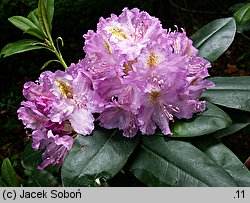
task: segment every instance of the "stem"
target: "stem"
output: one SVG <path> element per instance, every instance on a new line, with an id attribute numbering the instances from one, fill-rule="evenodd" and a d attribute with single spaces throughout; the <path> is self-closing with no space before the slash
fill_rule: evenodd
<path id="1" fill-rule="evenodd" d="M 62 66 L 66 69 L 68 67 L 62 56 L 60 52 L 59 48 L 58 46 L 58 51 L 54 44 L 52 39 L 50 37 L 48 45 L 49 44 L 50 44 L 51 50 L 57 57 L 59 60 Z"/>
<path id="2" fill-rule="evenodd" d="M 58 51 L 59 50 L 56 50 L 55 46 L 54 49 L 55 51 L 54 52 L 58 58 L 60 62 L 65 69 L 68 67 L 64 60 L 62 56 Z"/>

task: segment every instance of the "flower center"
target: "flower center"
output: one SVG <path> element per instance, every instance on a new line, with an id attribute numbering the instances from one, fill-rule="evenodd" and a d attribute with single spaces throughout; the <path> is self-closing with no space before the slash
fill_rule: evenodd
<path id="1" fill-rule="evenodd" d="M 126 35 L 124 34 L 124 30 L 116 27 L 114 28 L 110 28 L 109 30 L 112 34 L 124 39 L 127 39 Z"/>
<path id="2" fill-rule="evenodd" d="M 62 95 L 67 98 L 72 99 L 73 99 L 73 95 L 71 86 L 68 84 L 68 83 L 57 80 L 56 81 L 56 82 L 58 86 L 60 89 Z"/>
<path id="3" fill-rule="evenodd" d="M 157 55 L 156 56 L 154 52 L 150 52 L 150 54 L 149 58 L 147 62 L 148 67 L 154 66 L 158 66 L 157 65 L 159 61 L 159 57 Z"/>
<path id="4" fill-rule="evenodd" d="M 160 96 L 161 95 L 159 91 L 152 91 L 150 94 L 150 100 L 153 104 L 157 102 Z"/>
<path id="5" fill-rule="evenodd" d="M 112 54 L 109 43 L 105 40 L 104 41 L 104 46 L 106 50 L 107 50 L 110 55 L 112 55 Z"/>

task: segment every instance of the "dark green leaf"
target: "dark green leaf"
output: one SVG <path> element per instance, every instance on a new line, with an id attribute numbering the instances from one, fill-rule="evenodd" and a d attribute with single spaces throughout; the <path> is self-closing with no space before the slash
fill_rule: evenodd
<path id="1" fill-rule="evenodd" d="M 29 28 L 25 33 L 29 34 L 38 38 L 42 40 L 45 40 L 45 34 L 44 36 L 43 31 L 42 33 L 39 29 L 35 28 Z"/>
<path id="2" fill-rule="evenodd" d="M 239 187 L 246 187 L 250 186 L 250 172 L 231 150 L 228 149 L 225 145 L 221 143 L 216 139 L 212 137 L 207 138 L 203 137 L 200 137 L 200 139 L 196 140 L 195 145 L 201 150 L 211 159 L 226 171 L 232 177 Z"/>
<path id="3" fill-rule="evenodd" d="M 207 108 L 204 112 L 200 113 L 193 118 L 186 121 L 176 121 L 171 127 L 171 129 L 173 133 L 173 137 L 191 137 L 198 136 L 211 133 L 221 129 L 225 128 L 231 124 L 231 120 L 229 116 L 221 109 L 214 105 L 208 102 L 206 102 L 206 106 Z"/>
<path id="4" fill-rule="evenodd" d="M 228 12 L 234 13 L 246 4 L 244 3 L 238 3 L 232 6 L 228 9 L 230 11 Z"/>
<path id="5" fill-rule="evenodd" d="M 202 94 L 202 98 L 213 103 L 224 106 L 250 112 L 250 76 L 241 76 L 239 77 L 217 77 L 209 78 L 209 80 L 214 82 L 216 86 L 207 90 Z"/>
<path id="6" fill-rule="evenodd" d="M 25 32 L 30 28 L 37 28 L 38 30 L 38 27 L 30 20 L 29 19 L 22 16 L 13 16 L 8 19 L 13 25 L 14 25 L 18 28 Z"/>
<path id="7" fill-rule="evenodd" d="M 132 162 L 129 167 L 130 171 L 142 182 L 149 186 L 175 186 L 179 187 L 188 186 L 194 187 L 199 186 L 237 186 L 237 184 L 233 178 L 228 172 L 200 150 L 193 145 L 191 143 L 162 137 L 150 136 L 152 137 L 144 137 L 141 145 Z"/>
<path id="8" fill-rule="evenodd" d="M 45 48 L 45 46 L 42 46 L 40 42 L 38 40 L 28 39 L 25 39 L 12 43 L 7 44 L 1 51 L 0 54 L 0 56 L 6 57 L 14 54 L 21 53 L 23 52 L 32 50 Z"/>
<path id="9" fill-rule="evenodd" d="M 22 155 L 21 162 L 22 166 L 26 169 L 30 171 L 36 170 L 38 166 L 38 165 L 42 163 L 42 150 L 36 151 L 35 152 L 31 145 L 31 143 L 28 143 Z"/>
<path id="10" fill-rule="evenodd" d="M 38 3 L 38 17 L 40 25 L 45 36 L 48 37 L 49 40 L 52 41 L 51 34 L 51 30 L 48 22 L 48 18 L 44 2 L 44 0 L 39 0 Z"/>
<path id="11" fill-rule="evenodd" d="M 236 24 L 234 18 L 221 18 L 223 19 L 218 19 L 211 22 L 204 26 L 194 34 L 190 37 L 193 41 L 194 46 L 198 49 L 199 49 L 199 54 L 200 56 L 205 58 L 212 62 L 219 58 L 228 48 L 231 44 L 234 38 L 236 30 Z"/>
<path id="12" fill-rule="evenodd" d="M 44 0 L 45 8 L 46 10 L 48 23 L 50 31 L 51 33 L 52 28 L 52 24 L 54 13 L 54 0 Z"/>
<path id="13" fill-rule="evenodd" d="M 58 182 L 56 178 L 50 173 L 45 170 L 39 171 L 41 170 L 34 170 L 30 175 L 27 181 L 27 186 L 30 187 L 54 187 L 58 185 Z"/>
<path id="14" fill-rule="evenodd" d="M 0 187 L 7 187 L 7 185 L 3 182 L 2 181 L 0 177 Z"/>
<path id="15" fill-rule="evenodd" d="M 62 171 L 62 181 L 64 186 L 94 186 L 97 179 L 101 178 L 108 179 L 112 177 L 119 172 L 127 161 L 130 155 L 134 150 L 138 142 L 138 139 L 125 139 L 120 132 L 116 130 L 114 131 L 102 129 L 95 129 L 92 136 L 84 136 L 78 135 L 74 143 L 73 147 L 67 155 L 63 164 Z"/>
<path id="16" fill-rule="evenodd" d="M 28 14 L 27 18 L 30 20 L 41 30 L 41 28 L 38 17 L 38 8 L 35 9 Z"/>
<path id="17" fill-rule="evenodd" d="M 233 16 L 238 24 L 242 24 L 241 25 L 245 23 L 250 20 L 250 3 L 247 4 L 242 7 L 236 12 L 235 12 Z"/>
<path id="18" fill-rule="evenodd" d="M 217 131 L 214 133 L 212 133 L 213 136 L 217 138 L 221 138 L 225 136 L 230 135 L 244 128 L 250 124 L 250 123 L 231 123 L 233 124 L 228 127 L 224 129 Z"/>
<path id="19" fill-rule="evenodd" d="M 1 178 L 2 180 L 7 186 L 12 187 L 17 187 L 19 183 L 18 182 L 17 176 L 15 171 L 12 165 L 11 164 L 10 160 L 7 158 L 5 158 L 2 163 L 2 178 Z"/>

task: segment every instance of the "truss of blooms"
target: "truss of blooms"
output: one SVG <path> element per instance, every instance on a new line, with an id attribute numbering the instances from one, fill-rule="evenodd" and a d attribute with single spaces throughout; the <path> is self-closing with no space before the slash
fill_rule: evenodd
<path id="1" fill-rule="evenodd" d="M 157 127 L 161 130 L 164 135 L 171 135 L 169 124 L 176 119 L 189 119 L 196 113 L 205 110 L 205 101 L 199 101 L 200 94 L 207 88 L 215 85 L 204 79 L 208 75 L 208 70 L 211 66 L 210 62 L 198 56 L 198 50 L 192 46 L 192 42 L 186 35 L 185 31 L 163 29 L 159 20 L 145 12 L 141 12 L 136 8 L 130 10 L 126 7 L 119 16 L 113 14 L 108 19 L 100 18 L 96 32 L 90 30 L 84 35 L 85 43 L 83 49 L 86 54 L 85 58 L 67 68 L 66 71 L 57 71 L 53 73 L 49 71 L 43 72 L 37 82 L 27 82 L 24 86 L 23 94 L 27 100 L 22 102 L 17 114 L 27 128 L 32 128 L 33 148 L 37 150 L 44 147 L 43 162 L 38 168 L 43 169 L 47 166 L 56 164 L 61 166 L 67 153 L 71 148 L 76 134 L 89 135 L 94 128 L 94 122 L 105 128 L 111 129 L 116 128 L 120 129 L 125 137 L 134 137 L 139 131 L 143 134 L 148 135 L 154 134 Z M 99 115 L 94 120 L 93 112 Z"/>

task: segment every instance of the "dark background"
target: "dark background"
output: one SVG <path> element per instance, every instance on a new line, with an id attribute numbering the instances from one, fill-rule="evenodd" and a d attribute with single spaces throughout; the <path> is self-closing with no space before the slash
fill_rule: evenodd
<path id="1" fill-rule="evenodd" d="M 234 14 L 228 9 L 236 3 L 246 2 L 238 0 L 132 0 L 125 0 L 121 1 L 113 0 L 55 0 L 55 14 L 53 24 L 52 36 L 55 40 L 59 35 L 63 38 L 65 46 L 61 50 L 64 58 L 67 64 L 75 62 L 84 57 L 82 49 L 84 42 L 82 35 L 90 29 L 96 30 L 96 25 L 100 17 L 108 18 L 112 12 L 119 15 L 124 7 L 132 8 L 137 7 L 142 10 L 146 11 L 151 15 L 159 18 L 162 23 L 164 28 L 174 27 L 175 24 L 180 28 L 185 28 L 188 36 L 192 35 L 196 31 L 204 25 L 213 20 L 224 17 L 229 17 Z M 19 176 L 22 176 L 23 170 L 20 164 L 20 158 L 25 147 L 28 141 L 27 133 L 21 122 L 17 120 L 17 116 L 16 112 L 19 107 L 22 100 L 22 86 L 27 81 L 36 80 L 41 72 L 40 68 L 48 60 L 54 58 L 53 54 L 43 50 L 38 50 L 19 54 L 4 58 L 0 58 L 0 164 L 5 157 L 9 157 Z M 228 50 L 215 62 L 210 70 L 211 76 L 232 76 L 249 75 L 250 71 L 248 52 L 250 47 L 249 33 L 236 34 L 235 40 Z M 7 44 L 28 37 L 10 23 L 7 19 L 12 16 L 17 15 L 27 16 L 29 12 L 37 7 L 37 0 L 0 0 L 0 50 Z M 245 129 L 232 136 L 227 136 L 223 141 L 241 160 L 244 164 L 250 153 L 250 148 L 249 129 Z M 53 71 L 62 67 L 56 64 L 52 64 L 45 68 Z"/>

